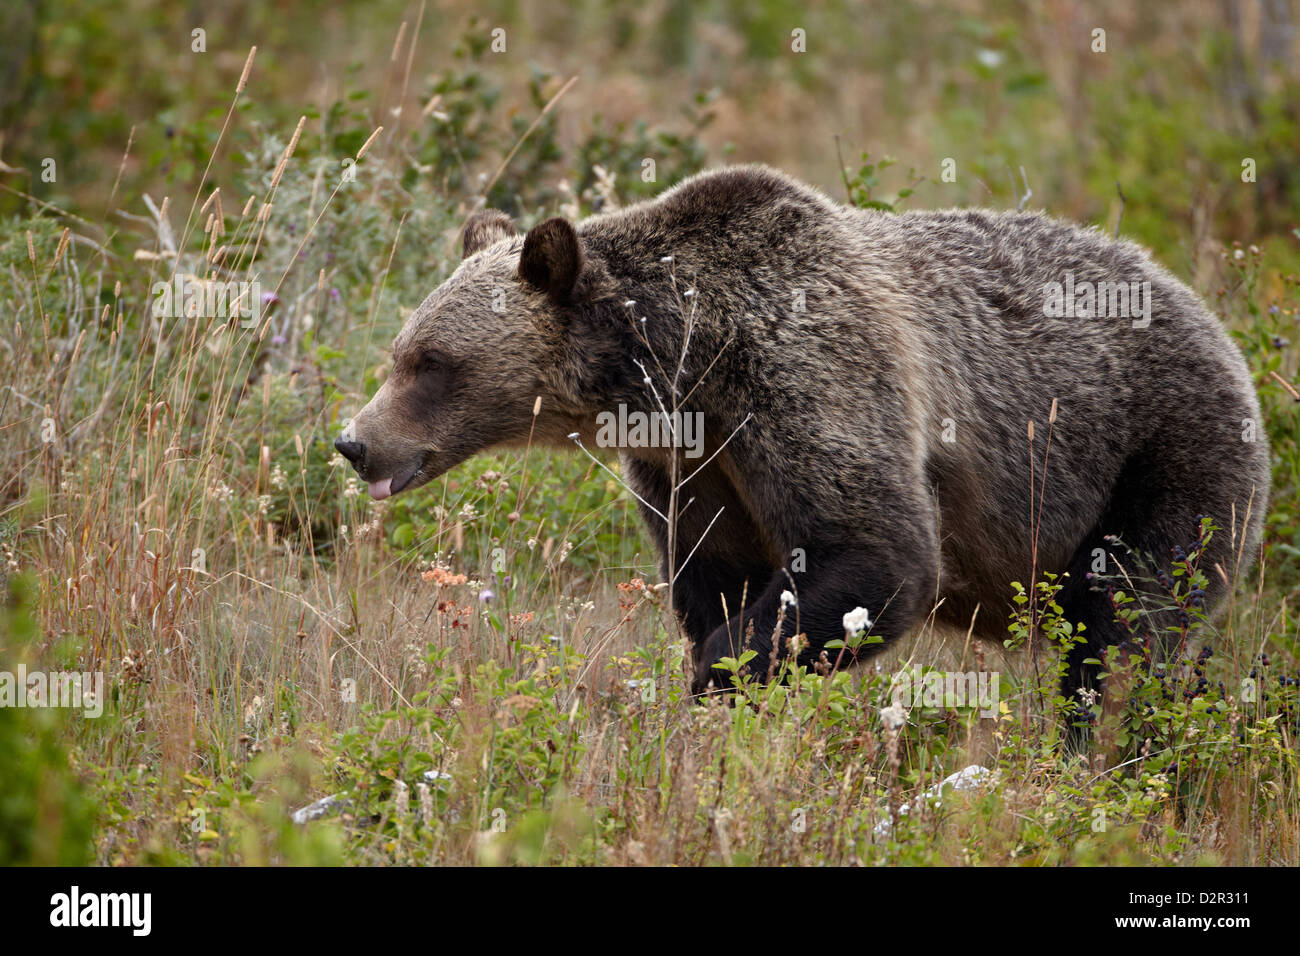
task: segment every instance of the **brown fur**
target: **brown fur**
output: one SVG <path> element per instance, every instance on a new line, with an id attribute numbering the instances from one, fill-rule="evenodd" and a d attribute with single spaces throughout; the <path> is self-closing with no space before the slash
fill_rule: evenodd
<path id="1" fill-rule="evenodd" d="M 1070 620 L 1086 624 L 1089 643 L 1072 661 L 1070 692 L 1090 680 L 1082 659 L 1121 639 L 1107 602 L 1085 579 L 1097 548 L 1128 562 L 1104 537 L 1113 534 L 1167 566 L 1171 548 L 1194 541 L 1200 513 L 1236 530 L 1236 545 L 1249 557 L 1259 541 L 1269 482 L 1269 455 L 1259 424 L 1257 441 L 1242 441 L 1246 422 L 1259 422 L 1258 406 L 1244 361 L 1215 318 L 1191 291 L 1132 244 L 1036 214 L 956 210 L 895 215 L 847 208 L 771 169 L 740 166 L 695 176 L 652 201 L 572 225 L 552 218 L 521 238 L 495 213 L 481 213 L 469 222 L 463 264 L 410 318 L 395 342 L 394 372 L 348 431 L 358 470 L 368 481 L 412 470 L 411 486 L 429 480 L 483 448 L 527 437 L 534 397 L 543 397 L 534 439 L 568 445 L 571 431 L 593 444 L 597 413 L 619 406 L 652 413 L 677 390 L 686 410 L 704 413 L 706 456 L 678 461 L 691 478 L 677 538 L 675 601 L 698 653 L 697 691 L 709 684 L 714 660 L 733 651 L 752 620 L 757 672 L 764 673 L 782 591 L 794 584 L 800 600 L 784 631 L 809 635 L 808 662 L 842 632 L 843 613 L 866 606 L 887 642 L 919 624 L 941 594 L 940 617 L 964 628 L 979 604 L 978 631 L 1003 635 L 1011 580 L 1028 581 L 1033 556 L 1027 422 L 1037 423 L 1035 475 L 1040 477 L 1049 410 L 1058 401 L 1038 536 L 1038 571 L 1070 572 L 1060 599 Z M 1149 282 L 1152 319 L 1140 329 L 1126 318 L 1055 318 L 1044 315 L 1044 286 L 1069 274 L 1079 281 Z M 671 459 L 663 449 L 623 448 L 624 473 L 663 552 Z M 1206 559 L 1232 569 L 1234 544 L 1225 530 Z M 807 569 L 785 574 L 800 552 Z M 1222 596 L 1215 574 L 1207 602 Z"/>

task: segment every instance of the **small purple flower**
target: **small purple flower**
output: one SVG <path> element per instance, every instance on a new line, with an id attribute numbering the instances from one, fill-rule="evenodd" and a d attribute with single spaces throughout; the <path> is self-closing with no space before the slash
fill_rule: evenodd
<path id="1" fill-rule="evenodd" d="M 285 344 L 286 340 L 285 335 L 277 334 L 272 337 L 271 342 L 276 345 L 281 345 Z"/>
<path id="2" fill-rule="evenodd" d="M 264 306 L 272 304 L 277 304 L 282 300 L 273 292 L 264 292 L 261 296 L 261 301 Z"/>
<path id="3" fill-rule="evenodd" d="M 479 597 L 480 601 L 486 603 L 491 601 L 495 596 L 493 592 L 489 589 L 485 589 L 480 592 Z"/>
<path id="4" fill-rule="evenodd" d="M 340 291 L 336 288 L 331 288 L 329 291 L 330 298 L 333 300 L 338 300 L 340 297 Z"/>

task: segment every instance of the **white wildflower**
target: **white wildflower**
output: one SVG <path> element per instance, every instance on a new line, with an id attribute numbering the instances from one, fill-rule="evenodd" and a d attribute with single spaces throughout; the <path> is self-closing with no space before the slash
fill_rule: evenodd
<path id="1" fill-rule="evenodd" d="M 899 704 L 894 704 L 881 710 L 880 714 L 882 722 L 886 730 L 891 731 L 895 731 L 901 728 L 906 722 L 906 710 Z"/>
<path id="2" fill-rule="evenodd" d="M 856 636 L 873 625 L 868 610 L 862 607 L 857 607 L 844 615 L 842 623 L 845 631 Z"/>
<path id="3" fill-rule="evenodd" d="M 434 809 L 433 805 L 432 794 L 428 784 L 422 782 L 417 784 L 417 791 L 420 809 L 420 813 L 422 822 L 425 826 L 432 826 L 434 822 Z"/>
<path id="4" fill-rule="evenodd" d="M 602 201 L 604 210 L 612 210 L 618 208 L 618 198 L 615 186 L 616 174 L 598 164 L 594 164 L 592 169 L 595 179 L 594 187 L 595 191 Z"/>
<path id="5" fill-rule="evenodd" d="M 214 481 L 208 488 L 208 497 L 217 501 L 229 501 L 234 495 L 234 491 L 222 481 Z"/>

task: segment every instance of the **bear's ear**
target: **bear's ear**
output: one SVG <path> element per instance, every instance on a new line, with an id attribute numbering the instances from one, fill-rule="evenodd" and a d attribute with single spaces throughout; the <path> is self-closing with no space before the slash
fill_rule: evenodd
<path id="1" fill-rule="evenodd" d="M 463 229 L 463 258 L 467 258 L 497 241 L 516 235 L 516 229 L 510 217 L 501 211 L 493 209 L 482 209 L 470 216 Z"/>
<path id="2" fill-rule="evenodd" d="M 534 226 L 526 235 L 519 264 L 519 275 L 525 282 L 547 293 L 558 302 L 568 301 L 576 285 L 583 266 L 583 256 L 581 242 L 574 226 L 565 218 L 555 217 Z"/>

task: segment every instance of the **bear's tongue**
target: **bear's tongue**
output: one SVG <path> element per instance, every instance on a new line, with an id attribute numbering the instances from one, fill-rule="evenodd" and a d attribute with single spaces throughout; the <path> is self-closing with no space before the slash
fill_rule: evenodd
<path id="1" fill-rule="evenodd" d="M 372 498 L 378 500 L 389 497 L 391 493 L 392 477 L 383 480 L 369 483 L 368 489 Z"/>

